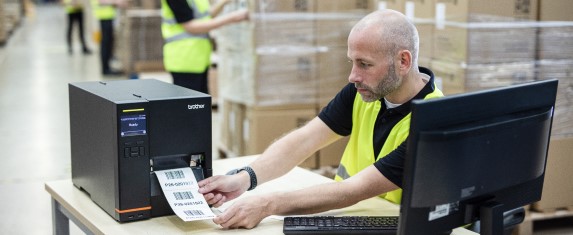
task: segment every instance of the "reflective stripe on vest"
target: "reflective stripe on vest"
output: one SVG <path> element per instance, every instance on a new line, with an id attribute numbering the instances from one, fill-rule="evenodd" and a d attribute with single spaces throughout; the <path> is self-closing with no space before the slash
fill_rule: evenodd
<path id="1" fill-rule="evenodd" d="M 375 121 L 382 106 L 381 101 L 369 102 L 364 102 L 358 92 L 354 98 L 353 115 L 353 125 L 350 139 L 343 154 L 337 173 L 334 180 L 341 181 L 350 177 L 356 174 L 360 171 L 371 165 L 375 162 L 373 142 L 374 130 Z M 388 137 L 384 143 L 382 148 L 376 160 L 385 156 L 398 147 L 401 143 L 405 141 L 409 133 L 411 112 L 403 118 L 392 128 Z M 399 204 L 401 200 L 402 189 L 398 189 L 378 196 L 392 202 Z M 434 98 L 443 96 L 442 92 L 436 88 L 433 92 L 427 95 L 424 99 Z"/>
<path id="2" fill-rule="evenodd" d="M 172 72 L 203 73 L 210 64 L 211 46 L 208 33 L 200 34 L 193 34 L 186 32 L 183 26 L 177 22 L 172 11 L 165 0 L 161 0 L 162 12 L 162 35 L 165 41 L 163 49 L 164 57 L 164 65 L 167 71 Z M 206 20 L 210 19 L 209 8 L 209 0 L 187 0 L 187 2 L 193 10 L 194 19 L 202 20 Z"/>

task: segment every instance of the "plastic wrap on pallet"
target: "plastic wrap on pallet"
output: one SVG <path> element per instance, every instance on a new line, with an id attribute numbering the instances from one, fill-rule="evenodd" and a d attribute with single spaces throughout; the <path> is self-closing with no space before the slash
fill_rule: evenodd
<path id="1" fill-rule="evenodd" d="M 372 6 L 371 1 L 359 0 L 350 1 L 346 0 L 295 0 L 232 1 L 226 8 L 226 12 L 242 8 L 248 8 L 251 16 L 249 21 L 226 26 L 217 30 L 214 35 L 217 40 L 219 83 L 219 97 L 251 106 L 319 105 L 325 100 L 330 100 L 346 83 L 351 67 L 346 58 L 346 47 L 348 34 L 355 23 L 369 12 Z"/>
<path id="2" fill-rule="evenodd" d="M 535 80 L 535 61 L 524 62 L 485 64 L 476 64 L 456 63 L 444 60 L 432 60 L 431 67 L 437 79 L 441 82 L 443 92 L 447 94 L 453 94 L 486 89 L 506 86 L 528 82 Z"/>
<path id="3" fill-rule="evenodd" d="M 503 17 L 479 14 L 472 14 L 469 22 L 441 21 L 436 21 L 434 44 L 434 58 L 445 59 L 452 61 L 460 61 L 470 64 L 523 62 L 535 60 L 536 36 L 536 26 L 535 21 L 531 21 L 508 17 Z"/>
<path id="4" fill-rule="evenodd" d="M 558 59 L 573 60 L 573 21 L 553 21 L 551 22 L 538 22 L 537 24 L 539 29 L 538 44 L 538 49 L 539 59 L 544 60 L 554 60 Z"/>
<path id="5" fill-rule="evenodd" d="M 567 60 L 542 60 L 538 61 L 538 69 L 537 76 L 539 80 L 555 79 L 559 80 L 557 97 L 552 128 L 552 135 L 561 135 L 571 137 L 573 137 L 573 59 Z"/>

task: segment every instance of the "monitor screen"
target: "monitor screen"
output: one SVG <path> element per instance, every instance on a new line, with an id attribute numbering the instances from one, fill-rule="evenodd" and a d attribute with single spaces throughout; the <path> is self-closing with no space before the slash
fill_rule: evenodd
<path id="1" fill-rule="evenodd" d="M 557 80 L 550 80 L 456 95 L 435 99 L 413 101 L 411 122 L 408 140 L 403 186 L 403 195 L 400 216 L 399 234 L 448 234 L 453 229 L 480 220 L 482 234 L 502 234 L 503 226 L 503 212 L 540 200 L 557 87 Z"/>

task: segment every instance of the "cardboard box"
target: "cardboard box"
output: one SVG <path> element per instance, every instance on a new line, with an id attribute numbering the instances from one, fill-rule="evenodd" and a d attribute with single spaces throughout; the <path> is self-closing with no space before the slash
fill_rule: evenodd
<path id="1" fill-rule="evenodd" d="M 267 106 L 300 105 L 316 105 L 316 87 L 318 82 L 316 78 L 316 72 L 317 66 L 316 57 L 316 53 L 312 51 L 285 50 L 276 52 L 260 50 L 254 53 L 247 51 L 224 51 L 218 51 L 220 57 L 220 61 L 218 66 L 219 72 L 219 96 L 232 101 L 241 103 L 251 106 L 263 107 Z"/>
<path id="2" fill-rule="evenodd" d="M 318 54 L 318 75 L 319 79 L 318 90 L 318 103 L 319 109 L 327 105 L 341 89 L 349 83 L 348 78 L 352 68 L 352 64 L 348 62 L 346 47 L 332 47 L 326 52 Z"/>
<path id="3" fill-rule="evenodd" d="M 539 28 L 538 41 L 538 59 L 543 60 L 573 60 L 573 22 L 565 22 L 565 24 L 558 23 L 554 26 L 550 26 L 544 25 Z"/>
<path id="4" fill-rule="evenodd" d="M 537 62 L 538 80 L 556 79 L 559 81 L 557 95 L 552 127 L 552 135 L 558 135 L 562 136 L 564 135 L 573 137 L 573 60 L 541 60 Z"/>
<path id="5" fill-rule="evenodd" d="M 323 13 L 327 12 L 340 13 L 348 13 L 352 12 L 359 13 L 368 13 L 372 8 L 371 4 L 372 4 L 371 0 L 316 0 L 316 13 Z"/>
<path id="6" fill-rule="evenodd" d="M 319 52 L 320 53 L 325 50 L 330 50 L 331 47 L 347 47 L 347 40 L 352 27 L 365 15 L 361 14 L 347 14 L 337 18 L 323 18 L 316 21 L 316 29 L 315 36 L 317 49 L 320 49 Z M 336 13 L 338 15 L 345 13 Z"/>
<path id="7" fill-rule="evenodd" d="M 459 22 L 472 22 L 475 15 L 488 15 L 527 20 L 537 20 L 537 0 L 436 0 L 436 21 L 442 21 L 440 20 Z"/>
<path id="8" fill-rule="evenodd" d="M 315 107 L 301 106 L 300 108 L 286 109 L 260 109 L 244 106 L 245 109 L 242 121 L 242 150 L 241 155 L 247 155 L 260 154 L 270 145 L 276 140 L 295 129 L 301 127 L 317 116 Z M 317 156 L 315 154 L 298 166 L 310 168 L 317 168 Z"/>
<path id="9" fill-rule="evenodd" d="M 408 18 L 413 19 L 429 19 L 433 20 L 435 17 L 435 8 L 436 0 L 406 0 L 405 2 L 404 9 L 404 13 Z"/>
<path id="10" fill-rule="evenodd" d="M 120 19 L 121 28 L 118 39 L 118 56 L 121 60 L 124 72 L 128 74 L 137 72 L 164 71 L 163 64 L 163 47 L 164 41 L 161 34 L 161 11 L 158 9 L 147 10 L 139 9 L 127 9 Z M 137 40 L 132 39 L 137 38 Z"/>
<path id="11" fill-rule="evenodd" d="M 402 13 L 405 13 L 405 0 L 372 0 L 373 4 L 372 2 L 371 7 L 372 7 L 371 11 L 381 10 L 386 9 L 390 9 L 398 11 Z"/>
<path id="12" fill-rule="evenodd" d="M 552 137 L 549 147 L 542 197 L 540 201 L 533 204 L 531 208 L 538 211 L 553 210 L 558 208 L 573 207 L 573 181 L 571 180 L 573 177 L 573 159 L 571 155 L 573 152 L 573 137 L 565 138 L 556 138 Z"/>
<path id="13" fill-rule="evenodd" d="M 505 86 L 533 81 L 535 78 L 535 62 L 509 63 L 487 64 L 474 64 L 470 65 L 462 63 L 453 63 L 448 61 L 432 60 L 431 64 L 431 68 L 437 80 L 441 80 L 442 91 L 446 94 L 454 94 Z"/>
<path id="14" fill-rule="evenodd" d="M 573 9 L 573 1 L 569 0 L 539 0 L 539 16 L 538 21 L 573 21 L 573 14 L 571 14 L 571 9 Z"/>
<path id="15" fill-rule="evenodd" d="M 316 7 L 316 0 L 240 0 L 239 3 L 241 5 L 247 5 L 250 12 L 255 13 L 262 13 L 291 12 L 289 13 L 298 12 L 306 12 L 310 13 L 315 11 Z"/>
<path id="16" fill-rule="evenodd" d="M 349 140 L 349 137 L 345 137 L 324 148 L 320 150 L 318 154 L 319 158 L 319 163 L 320 167 L 329 166 L 338 167 L 339 164 L 347 144 Z"/>
<path id="17" fill-rule="evenodd" d="M 440 27 L 438 22 L 436 24 L 433 41 L 433 57 L 440 60 L 447 60 L 455 62 L 464 62 L 468 64 L 495 63 L 528 62 L 535 60 L 536 46 L 536 36 L 537 28 L 532 25 L 529 27 L 522 27 L 522 23 L 508 22 L 503 22 L 499 17 L 482 17 L 483 22 L 476 22 L 452 24 Z"/>
<path id="18" fill-rule="evenodd" d="M 244 156 L 249 154 L 244 154 L 244 150 L 242 138 L 244 133 L 243 132 L 242 123 L 244 119 L 245 111 L 244 105 L 234 102 L 230 102 L 231 106 L 230 108 L 228 128 L 229 133 L 227 135 L 229 138 L 228 142 L 230 147 L 228 149 L 232 156 Z"/>

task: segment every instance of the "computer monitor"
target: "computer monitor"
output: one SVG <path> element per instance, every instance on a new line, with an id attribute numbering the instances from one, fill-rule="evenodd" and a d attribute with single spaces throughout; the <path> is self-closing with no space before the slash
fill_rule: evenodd
<path id="1" fill-rule="evenodd" d="M 529 204 L 541 199 L 542 189 L 554 107 L 556 98 L 557 80 L 547 80 L 494 89 L 454 95 L 436 99 L 413 101 L 410 131 L 407 146 L 399 227 L 399 234 L 405 235 L 420 234 L 436 234 L 449 233 L 452 229 L 480 220 L 482 234 L 503 234 L 503 212 Z"/>

